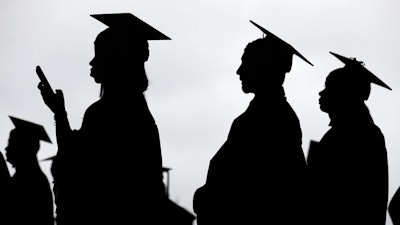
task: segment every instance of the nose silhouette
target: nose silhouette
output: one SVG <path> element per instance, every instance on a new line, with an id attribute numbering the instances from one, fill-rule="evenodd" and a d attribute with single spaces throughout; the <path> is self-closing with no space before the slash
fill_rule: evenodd
<path id="1" fill-rule="evenodd" d="M 240 76 L 242 69 L 242 65 L 240 65 L 236 72 L 236 74 Z"/>

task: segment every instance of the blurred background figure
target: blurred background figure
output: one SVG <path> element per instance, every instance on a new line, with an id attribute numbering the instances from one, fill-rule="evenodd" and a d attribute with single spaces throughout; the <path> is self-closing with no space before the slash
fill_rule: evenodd
<path id="1" fill-rule="evenodd" d="M 8 205 L 6 211 L 5 220 L 10 224 L 20 225 L 23 224 L 31 224 L 54 225 L 53 198 L 52 191 L 48 179 L 42 171 L 38 163 L 37 154 L 40 148 L 40 141 L 51 142 L 43 126 L 27 121 L 10 116 L 15 128 L 10 133 L 7 147 L 5 148 L 7 161 L 15 168 L 15 173 L 10 180 L 7 178 L 7 174 L 4 174 L 6 168 L 4 162 L 1 166 L 1 178 L 9 181 L 9 183 L 4 184 L 7 188 L 6 192 L 1 192 L 2 195 L 6 195 L 6 201 Z"/>
<path id="2" fill-rule="evenodd" d="M 195 221 L 195 216 L 183 207 L 173 201 L 169 198 L 170 172 L 171 168 L 163 167 L 163 174 L 166 174 L 164 185 L 165 185 L 165 195 L 166 193 L 167 200 L 163 209 L 163 219 L 161 224 L 170 225 L 168 224 L 179 225 L 193 225 L 194 219 Z"/>

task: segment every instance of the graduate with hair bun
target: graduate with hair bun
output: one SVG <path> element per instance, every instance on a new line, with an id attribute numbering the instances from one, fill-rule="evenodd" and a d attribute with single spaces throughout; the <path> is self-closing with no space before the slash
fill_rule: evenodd
<path id="1" fill-rule="evenodd" d="M 369 98 L 371 90 L 371 83 L 390 90 L 392 89 L 371 72 L 360 62 L 353 58 L 348 58 L 331 52 L 336 58 L 343 62 L 346 66 L 334 70 L 327 76 L 324 89 L 319 93 L 320 97 L 319 102 L 321 110 L 329 115 L 331 127 L 322 138 L 319 143 L 315 143 L 309 152 L 307 160 L 310 174 L 310 200 L 311 206 L 308 215 L 313 224 L 344 225 L 364 224 L 385 225 L 388 199 L 388 163 L 384 135 L 374 121 L 365 102 Z"/>

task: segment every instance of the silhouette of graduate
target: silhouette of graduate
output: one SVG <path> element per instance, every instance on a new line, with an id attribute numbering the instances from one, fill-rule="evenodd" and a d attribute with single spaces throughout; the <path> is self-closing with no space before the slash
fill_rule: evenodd
<path id="1" fill-rule="evenodd" d="M 390 90 L 390 88 L 370 71 L 364 67 L 362 63 L 353 58 L 348 58 L 332 52 L 330 53 L 346 65 L 334 70 L 327 76 L 324 89 L 319 93 L 320 97 L 319 102 L 321 110 L 329 115 L 331 127 L 318 143 L 310 150 L 307 159 L 310 176 L 310 200 L 313 204 L 308 214 L 315 224 L 352 224 L 368 224 L 385 225 L 388 196 L 388 172 L 387 155 L 384 137 L 379 127 L 375 125 L 365 102 L 369 97 L 372 83 Z"/>
<path id="2" fill-rule="evenodd" d="M 35 224 L 54 225 L 53 198 L 52 191 L 48 180 L 40 168 L 37 158 L 37 154 L 40 148 L 40 141 L 51 142 L 43 126 L 17 118 L 9 116 L 16 128 L 10 131 L 8 146 L 5 148 L 7 161 L 15 168 L 15 173 L 11 178 L 8 183 L 1 185 L 7 185 L 7 193 L 1 193 L 6 195 L 2 202 L 8 204 L 6 209 L 2 213 L 6 212 L 1 222 L 3 224 L 13 224 L 17 225 L 24 224 Z"/>
<path id="3" fill-rule="evenodd" d="M 118 13 L 114 14 L 97 14 L 92 17 L 108 26 L 105 30 L 98 35 L 94 43 L 95 57 L 90 61 L 91 71 L 90 75 L 96 83 L 101 84 L 101 98 L 90 106 L 85 112 L 81 128 L 77 130 L 71 130 L 67 117 L 62 91 L 58 90 L 55 94 L 44 88 L 44 84 L 40 83 L 39 87 L 45 103 L 55 114 L 58 152 L 53 162 L 53 171 L 57 195 L 57 221 L 59 225 L 74 224 L 157 224 L 160 217 L 162 202 L 165 197 L 162 178 L 162 160 L 158 128 L 148 107 L 144 94 L 148 86 L 148 80 L 145 69 L 145 63 L 149 57 L 149 49 L 148 40 L 167 40 L 171 39 L 130 13 Z"/>
<path id="4" fill-rule="evenodd" d="M 237 71 L 242 84 L 243 93 L 254 93 L 254 97 L 246 111 L 234 120 L 226 141 L 211 160 L 209 165 L 206 183 L 195 191 L 193 202 L 193 206 L 199 225 L 220 224 L 302 224 L 302 194 L 306 165 L 305 159 L 302 149 L 302 133 L 299 121 L 294 111 L 286 100 L 283 84 L 286 73 L 290 72 L 294 54 L 309 63 L 301 54 L 290 45 L 262 27 L 251 21 L 251 23 L 261 30 L 267 36 L 249 43 L 244 50 L 241 64 Z"/>

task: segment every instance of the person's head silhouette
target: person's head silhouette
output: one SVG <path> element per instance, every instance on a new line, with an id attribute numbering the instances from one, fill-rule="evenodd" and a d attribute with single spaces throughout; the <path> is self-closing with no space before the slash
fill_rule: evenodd
<path id="1" fill-rule="evenodd" d="M 36 155 L 39 150 L 40 146 L 40 140 L 51 143 L 51 142 L 43 126 L 27 121 L 10 116 L 10 118 L 15 126 L 15 127 L 10 133 L 8 142 L 8 146 L 5 148 L 6 152 L 7 161 L 14 167 L 18 168 L 18 166 L 23 164 L 37 161 Z"/>
<path id="2" fill-rule="evenodd" d="M 327 76 L 324 89 L 319 93 L 320 97 L 320 107 L 322 111 L 329 113 L 343 112 L 347 110 L 364 104 L 364 101 L 368 99 L 371 91 L 371 83 L 378 85 L 391 90 L 391 88 L 363 66 L 363 63 L 351 58 L 347 58 L 332 52 L 330 53 L 333 55 L 345 64 L 345 66 L 334 70 Z"/>
<path id="3" fill-rule="evenodd" d="M 291 71 L 293 54 L 295 54 L 311 65 L 313 65 L 295 49 L 290 45 L 262 27 L 250 20 L 250 22 L 262 31 L 267 36 L 256 40 L 248 44 L 245 49 L 242 58 L 242 62 L 237 72 L 242 82 L 242 88 L 245 93 L 256 93 L 256 92 L 272 88 L 281 87 L 284 81 L 285 74 Z"/>
<path id="4" fill-rule="evenodd" d="M 120 89 L 124 89 L 123 85 L 128 85 L 132 90 L 132 84 L 135 91 L 143 92 L 147 89 L 148 81 L 144 68 L 144 64 L 148 59 L 149 55 L 148 40 L 169 40 L 171 39 L 130 13 L 117 13 L 115 14 L 96 14 L 91 16 L 108 26 L 108 27 L 98 35 L 95 41 L 95 55 L 89 64 L 92 66 L 91 75 L 96 82 L 104 86 L 109 86 Z"/>

